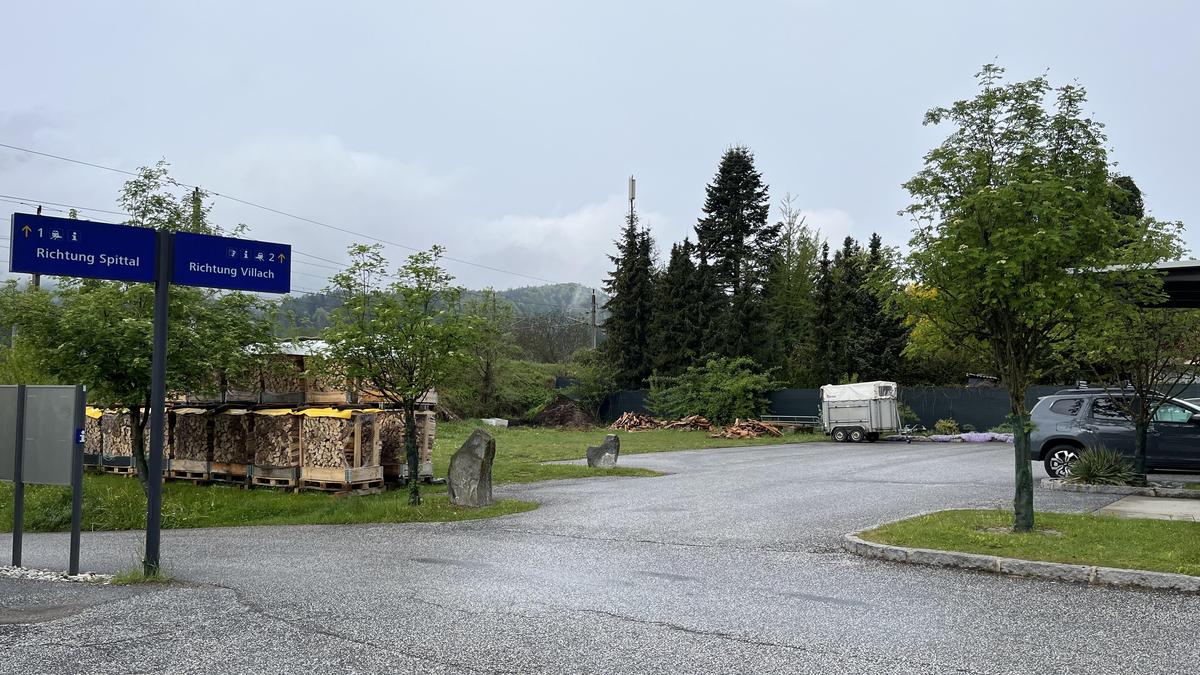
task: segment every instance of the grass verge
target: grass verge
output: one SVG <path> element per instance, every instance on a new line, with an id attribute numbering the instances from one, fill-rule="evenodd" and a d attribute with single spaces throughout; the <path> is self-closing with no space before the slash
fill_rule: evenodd
<path id="1" fill-rule="evenodd" d="M 1121 518 L 1080 514 L 1037 513 L 1035 532 L 1018 534 L 1011 531 L 1012 515 L 1009 511 L 979 510 L 949 510 L 899 521 L 859 534 L 863 540 L 907 547 L 965 552 L 1029 560 L 1200 575 L 1200 523 Z"/>
<path id="2" fill-rule="evenodd" d="M 294 493 L 269 489 L 246 489 L 219 485 L 197 486 L 189 483 L 169 482 L 163 485 L 162 528 L 191 528 L 272 525 L 439 522 L 485 518 L 532 510 L 536 503 L 505 499 L 489 507 L 475 509 L 450 506 L 445 486 L 423 486 L 424 503 L 417 507 L 408 506 L 408 490 L 397 490 L 375 495 L 341 497 L 315 492 Z M 143 529 L 145 525 L 145 498 L 137 478 L 87 473 L 84 483 L 83 530 L 114 530 Z M 70 525 L 70 489 L 58 486 L 28 485 L 26 489 L 25 530 L 32 532 L 67 531 Z M 9 532 L 12 526 L 13 488 L 12 483 L 0 483 L 0 528 Z"/>
<path id="3" fill-rule="evenodd" d="M 1187 483 L 1184 487 L 1187 489 L 1200 490 L 1200 482 L 1195 482 L 1191 483 Z"/>
<path id="4" fill-rule="evenodd" d="M 496 438 L 497 453 L 493 469 L 494 481 L 498 483 L 520 483 L 546 480 L 606 476 L 656 476 L 660 474 L 651 470 L 620 466 L 607 470 L 578 465 L 548 465 L 543 462 L 586 458 L 586 447 L 598 445 L 609 432 L 619 435 L 621 455 L 701 449 L 806 442 L 826 439 L 822 434 L 788 434 L 781 438 L 766 437 L 757 439 L 712 439 L 703 431 L 660 430 L 637 432 L 616 431 L 600 428 L 585 430 L 563 430 L 534 427 L 497 428 L 482 425 L 476 421 L 467 421 L 438 424 L 434 453 L 435 470 L 443 477 L 448 468 L 450 458 L 475 428 L 482 428 Z"/>

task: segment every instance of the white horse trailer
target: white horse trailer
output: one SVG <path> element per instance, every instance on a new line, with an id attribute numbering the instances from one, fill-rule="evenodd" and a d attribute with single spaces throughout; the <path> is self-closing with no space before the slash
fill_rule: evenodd
<path id="1" fill-rule="evenodd" d="M 901 427 L 897 401 L 897 385 L 893 382 L 878 381 L 838 385 L 825 385 L 821 387 L 821 420 L 824 432 L 838 442 L 860 442 L 864 440 L 873 442 L 879 439 L 881 434 L 898 432 Z"/>

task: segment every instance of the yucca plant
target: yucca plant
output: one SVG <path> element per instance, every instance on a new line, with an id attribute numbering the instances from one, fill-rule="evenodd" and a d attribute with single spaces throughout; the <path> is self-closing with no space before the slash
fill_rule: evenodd
<path id="1" fill-rule="evenodd" d="M 1080 484 L 1107 485 L 1129 485 L 1136 476 L 1132 466 L 1119 452 L 1103 447 L 1099 447 L 1084 451 L 1070 466 L 1069 472 L 1065 478 L 1065 482 Z"/>

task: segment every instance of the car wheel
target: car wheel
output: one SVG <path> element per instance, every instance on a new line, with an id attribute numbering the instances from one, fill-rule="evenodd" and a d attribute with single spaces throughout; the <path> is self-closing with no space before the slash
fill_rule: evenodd
<path id="1" fill-rule="evenodd" d="M 833 440 L 837 442 L 845 442 L 847 439 L 847 433 L 845 429 L 839 428 L 833 429 L 832 436 Z"/>
<path id="2" fill-rule="evenodd" d="M 855 428 L 850 431 L 849 437 L 852 442 L 862 442 L 866 436 L 862 429 L 858 428 Z"/>
<path id="3" fill-rule="evenodd" d="M 1072 446 L 1057 446 L 1049 451 L 1044 461 L 1045 470 L 1047 474 L 1054 478 L 1061 478 L 1065 476 L 1069 473 L 1071 464 L 1078 459 L 1079 449 Z"/>

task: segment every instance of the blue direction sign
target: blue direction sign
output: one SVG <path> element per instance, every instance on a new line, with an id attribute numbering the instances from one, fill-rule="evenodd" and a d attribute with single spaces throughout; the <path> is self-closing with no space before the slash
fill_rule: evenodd
<path id="1" fill-rule="evenodd" d="M 173 270 L 172 282 L 185 285 L 271 293 L 290 293 L 291 245 L 181 232 L 175 235 Z"/>
<path id="2" fill-rule="evenodd" d="M 10 272 L 105 279 L 138 282 L 152 282 L 155 278 L 155 231 L 147 228 L 19 213 L 13 213 L 12 220 Z"/>

